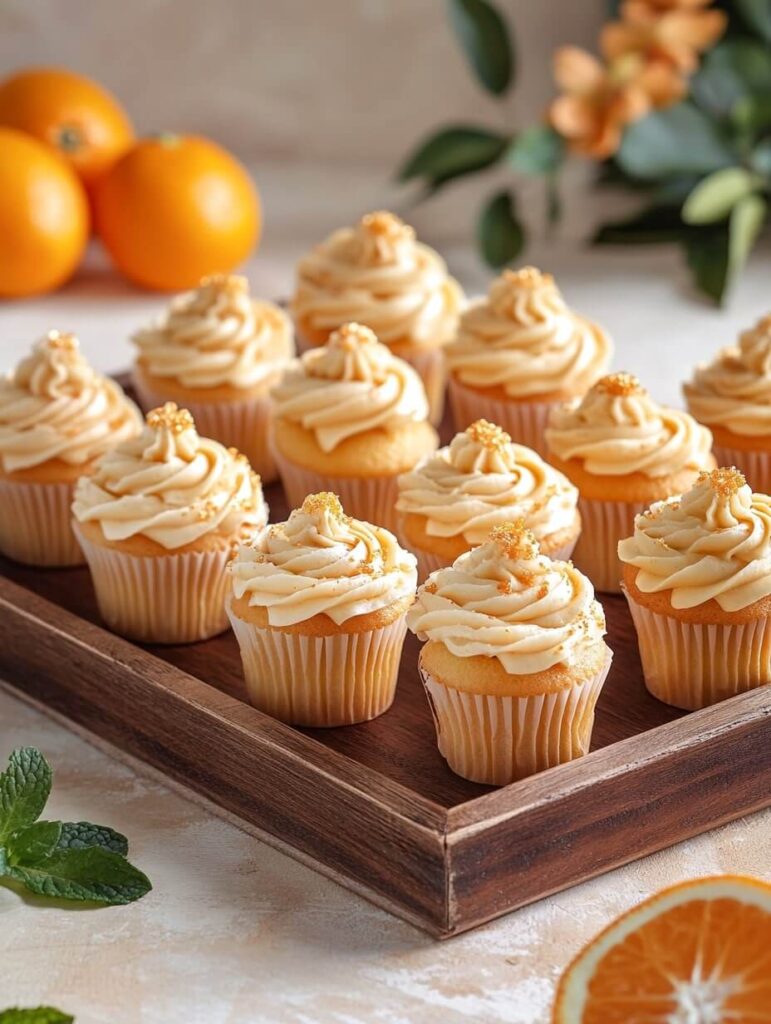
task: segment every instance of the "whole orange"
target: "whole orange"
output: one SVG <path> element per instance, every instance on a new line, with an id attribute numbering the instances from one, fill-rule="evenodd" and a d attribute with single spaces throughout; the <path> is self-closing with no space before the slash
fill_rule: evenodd
<path id="1" fill-rule="evenodd" d="M 19 297 L 52 290 L 70 277 L 80 261 L 89 236 L 89 216 L 87 199 L 82 185 L 70 167 L 52 150 L 32 137 L 12 129 L 0 128 L 0 297 Z"/>
<path id="2" fill-rule="evenodd" d="M 56 148 L 69 162 L 89 190 L 94 182 L 132 143 L 134 135 L 129 118 L 113 96 L 93 80 L 63 69 L 49 68 L 31 68 L 15 74 L 0 83 L 0 126 L 11 127 L 23 131 Z"/>
<path id="3" fill-rule="evenodd" d="M 230 271 L 249 255 L 259 237 L 261 218 L 257 190 L 243 166 L 224 149 L 201 137 L 164 134 L 138 141 L 100 181 L 94 195 L 98 232 L 119 270 L 138 285 L 159 290 L 175 290 L 193 287 L 207 274 Z"/>

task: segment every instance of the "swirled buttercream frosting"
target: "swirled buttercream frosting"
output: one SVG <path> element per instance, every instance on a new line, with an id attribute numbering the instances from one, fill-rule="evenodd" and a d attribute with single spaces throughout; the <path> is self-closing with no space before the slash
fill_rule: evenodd
<path id="1" fill-rule="evenodd" d="M 337 495 L 323 492 L 306 497 L 301 508 L 293 511 L 286 522 L 266 527 L 248 543 L 241 545 L 230 567 L 234 593 L 237 599 L 247 597 L 249 605 L 266 608 L 269 624 L 276 627 L 289 626 L 323 613 L 339 626 L 354 617 L 375 612 L 414 595 L 417 579 L 416 558 L 403 550 L 391 532 L 345 515 Z"/>
<path id="2" fill-rule="evenodd" d="M 493 527 L 507 521 L 522 518 L 538 540 L 572 526 L 575 522 L 578 491 L 565 476 L 547 464 L 532 450 L 514 443 L 502 429 L 484 420 L 479 420 L 454 437 L 450 444 L 424 459 L 411 471 L 399 477 L 399 495 L 397 510 L 426 517 L 425 530 L 428 535 L 439 537 L 462 536 L 470 545 L 483 543 Z"/>
<path id="3" fill-rule="evenodd" d="M 621 561 L 638 569 L 635 579 L 636 588 L 643 593 L 670 592 L 671 607 L 681 609 L 692 608 L 714 599 L 725 612 L 740 610 L 771 594 L 771 496 L 753 493 L 740 472 L 733 468 L 722 468 L 701 474 L 693 488 L 682 496 L 653 504 L 649 510 L 635 518 L 634 536 L 620 541 L 618 551 Z"/>
<path id="4" fill-rule="evenodd" d="M 96 372 L 85 360 L 74 335 L 52 331 L 35 346 L 31 354 L 0 382 L 0 463 L 7 473 L 38 466 L 54 458 L 75 466 L 85 464 L 141 430 L 142 420 L 139 410 L 127 397 L 116 382 Z"/>
<path id="5" fill-rule="evenodd" d="M 508 673 L 520 675 L 543 671 L 560 664 L 568 665 L 602 640 L 605 632 L 604 614 L 589 580 L 569 562 L 555 562 L 542 555 L 534 537 L 521 520 L 495 527 L 487 542 L 460 556 L 451 567 L 436 570 L 418 590 L 416 602 L 408 612 L 408 626 L 420 639 L 439 642 L 457 657 L 485 656 L 497 658 Z"/>
<path id="6" fill-rule="evenodd" d="M 169 308 L 155 324 L 139 331 L 133 337 L 141 366 L 152 376 L 171 379 L 188 388 L 211 388 L 226 386 L 242 389 L 253 388 L 274 377 L 293 355 L 291 324 L 286 314 L 270 302 L 255 299 L 250 295 L 247 279 L 238 276 L 215 275 L 203 280 L 198 288 L 173 298 Z"/>
<path id="7" fill-rule="evenodd" d="M 345 439 L 374 429 L 393 430 L 409 422 L 425 421 L 428 416 L 428 404 L 424 387 L 418 374 L 406 362 L 392 355 L 369 328 L 351 322 L 332 334 L 326 345 L 307 351 L 290 365 L 280 382 L 272 391 L 276 417 L 298 423 L 313 433 L 321 449 L 326 452 L 332 451 Z"/>
<path id="8" fill-rule="evenodd" d="M 650 478 L 672 475 L 684 469 L 702 470 L 709 464 L 712 441 L 711 433 L 686 412 L 659 406 L 635 377 L 627 373 L 617 373 L 602 378 L 580 399 L 552 409 L 545 436 L 549 450 L 562 460 L 581 460 L 586 470 L 592 474 L 617 476 L 638 473 Z"/>
<path id="9" fill-rule="evenodd" d="M 228 534 L 246 529 L 257 530 L 266 523 L 267 513 L 259 477 L 251 469 L 245 456 L 197 433 L 191 414 L 171 402 L 147 414 L 145 430 L 139 436 L 122 444 L 102 457 L 91 474 L 80 478 L 76 486 L 73 513 L 78 522 L 99 524 L 106 539 L 117 542 L 135 537 L 147 537 L 169 551 L 194 543 L 206 534 L 216 531 Z"/>
<path id="10" fill-rule="evenodd" d="M 692 381 L 683 386 L 689 410 L 699 421 L 715 427 L 722 427 L 737 434 L 749 436 L 761 436 L 771 434 L 771 314 L 761 319 L 755 327 L 742 333 L 737 346 L 730 346 L 721 350 L 714 361 L 697 367 Z"/>
<path id="11" fill-rule="evenodd" d="M 472 304 L 461 317 L 457 337 L 445 350 L 448 367 L 459 382 L 477 388 L 502 388 L 506 395 L 517 399 L 558 392 L 581 394 L 605 371 L 612 349 L 610 340 L 601 328 L 568 308 L 552 276 L 530 266 L 516 271 L 507 270 L 492 283 L 487 297 Z"/>
<path id="12" fill-rule="evenodd" d="M 460 286 L 448 273 L 445 262 L 433 249 L 417 241 L 414 230 L 393 214 L 381 211 L 365 215 L 355 227 L 338 230 L 304 257 L 299 264 L 297 288 L 291 306 L 295 319 L 316 331 L 329 331 L 346 322 L 355 321 L 371 327 L 383 343 L 390 344 L 401 341 L 428 347 L 444 343 L 453 335 L 465 300 Z"/>

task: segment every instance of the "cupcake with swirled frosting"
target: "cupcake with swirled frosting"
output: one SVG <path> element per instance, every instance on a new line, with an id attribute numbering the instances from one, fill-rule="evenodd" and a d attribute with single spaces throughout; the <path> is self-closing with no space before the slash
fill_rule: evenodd
<path id="1" fill-rule="evenodd" d="M 203 279 L 198 288 L 175 297 L 163 315 L 151 325 L 136 332 L 132 339 L 138 351 L 133 373 L 135 386 L 144 409 L 151 409 L 171 400 L 189 409 L 202 433 L 243 452 L 266 484 L 277 477 L 268 442 L 270 409 L 269 391 L 294 355 L 293 331 L 288 316 L 275 304 L 251 296 L 246 278 L 232 275 L 216 275 Z"/>
<path id="2" fill-rule="evenodd" d="M 578 487 L 583 528 L 573 555 L 577 565 L 589 576 L 599 591 L 620 593 L 621 568 L 617 553 L 618 542 L 632 532 L 635 517 L 652 502 L 689 489 L 703 470 L 715 468 L 710 431 L 686 412 L 658 405 L 634 375 L 622 372 L 609 375 L 597 382 L 582 399 L 552 409 L 546 434 L 548 460 Z"/>
<path id="3" fill-rule="evenodd" d="M 269 517 L 259 478 L 243 454 L 198 434 L 190 412 L 169 403 L 147 414 L 145 428 L 139 436 L 121 444 L 99 460 L 89 474 L 78 479 L 72 509 L 73 527 L 88 562 L 102 618 L 113 631 L 143 642 L 190 643 L 215 635 L 227 629 L 225 602 L 227 590 L 226 565 L 238 543 L 264 527 Z"/>
<path id="4" fill-rule="evenodd" d="M 578 490 L 564 475 L 547 464 L 533 450 L 514 444 L 502 428 L 480 419 L 453 438 L 450 444 L 424 459 L 411 471 L 398 477 L 399 497 L 396 508 L 399 514 L 399 535 L 406 546 L 417 554 L 421 579 L 435 570 L 452 564 L 461 554 L 484 541 L 495 526 L 516 519 L 523 519 L 538 541 L 543 554 L 560 559 L 570 557 L 581 529 L 581 520 L 577 510 Z"/>
<path id="5" fill-rule="evenodd" d="M 683 495 L 656 503 L 636 518 L 632 535 L 619 543 L 619 555 L 624 567 L 624 586 L 637 633 L 646 687 L 658 699 L 680 708 L 693 709 L 706 706 L 747 690 L 771 683 L 771 497 L 753 492 L 740 471 L 733 466 L 702 473 L 693 487 Z"/>
<path id="6" fill-rule="evenodd" d="M 440 752 L 455 773 L 477 782 L 500 786 L 582 755 L 589 749 L 596 702 L 610 666 L 611 652 L 604 642 L 605 618 L 590 581 L 569 562 L 553 561 L 541 553 L 533 533 L 520 520 L 496 526 L 485 543 L 462 555 L 449 567 L 434 572 L 418 590 L 416 602 L 408 613 L 408 626 L 425 644 L 420 653 L 419 668 L 434 715 Z"/>
<path id="7" fill-rule="evenodd" d="M 417 578 L 415 557 L 402 549 L 390 531 L 346 515 L 338 497 L 328 491 L 307 496 L 286 522 L 267 527 L 251 541 L 240 546 L 230 567 L 231 591 L 228 607 L 230 618 L 240 648 L 249 698 L 256 707 L 283 721 L 304 726 L 340 726 L 369 720 L 385 712 L 393 701 L 406 626 L 405 615 L 414 599 Z"/>
<path id="8" fill-rule="evenodd" d="M 432 423 L 438 423 L 442 414 L 445 380 L 441 350 L 454 334 L 466 299 L 458 283 L 449 275 L 444 261 L 435 250 L 416 240 L 414 229 L 390 212 L 380 211 L 365 215 L 354 227 L 339 229 L 309 252 L 298 264 L 296 290 L 291 305 L 301 348 L 323 344 L 340 325 L 353 321 L 369 326 L 393 353 L 411 364 L 419 373 L 427 390 Z"/>
<path id="9" fill-rule="evenodd" d="M 457 430 L 482 417 L 501 425 L 515 441 L 545 455 L 544 430 L 551 407 L 581 395 L 605 372 L 613 350 L 605 330 L 568 308 L 553 278 L 530 266 L 517 271 L 507 270 L 491 284 L 487 297 L 471 304 L 461 318 L 456 339 L 444 350 L 449 373 L 449 400 Z"/>
<path id="10" fill-rule="evenodd" d="M 273 429 L 274 455 L 290 505 L 298 508 L 307 494 L 332 487 L 352 515 L 395 530 L 396 521 L 397 477 L 438 446 L 438 436 L 428 421 L 428 405 L 422 381 L 411 365 L 393 355 L 368 328 L 352 322 L 334 332 L 325 346 L 309 350 L 291 365 L 273 391 L 274 413 Z"/>
<path id="11" fill-rule="evenodd" d="M 689 411 L 698 421 L 707 425 L 713 433 L 715 457 L 720 465 L 734 465 L 742 470 L 753 488 L 764 493 L 771 490 L 771 315 L 766 315 L 752 328 L 740 333 L 738 345 L 723 348 L 712 362 L 697 366 L 691 381 L 684 385 L 684 393 Z"/>
<path id="12" fill-rule="evenodd" d="M 0 381 L 0 553 L 28 564 L 51 567 L 83 564 L 83 555 L 70 527 L 70 508 L 75 480 L 111 447 L 139 433 L 142 423 L 141 414 L 116 382 L 96 372 L 83 357 L 75 335 L 51 331 L 18 366 Z"/>

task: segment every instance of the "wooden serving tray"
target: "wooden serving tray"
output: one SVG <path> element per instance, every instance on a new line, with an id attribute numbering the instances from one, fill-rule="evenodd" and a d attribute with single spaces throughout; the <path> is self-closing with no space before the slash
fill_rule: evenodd
<path id="1" fill-rule="evenodd" d="M 101 627 L 87 569 L 38 571 L 0 559 L 0 675 L 23 693 L 164 772 L 253 825 L 314 866 L 441 939 L 465 931 L 506 912 L 771 803 L 771 687 L 765 687 L 697 712 L 685 714 L 654 700 L 643 687 L 634 631 L 623 597 L 602 597 L 614 661 L 598 705 L 591 754 L 498 790 L 467 782 L 451 773 L 438 752 L 429 708 L 417 673 L 418 641 L 408 634 L 395 703 L 382 718 L 358 726 L 321 730 L 291 728 L 247 705 L 237 644 L 230 632 L 199 645 L 138 647 Z M 286 518 L 287 509 L 280 487 L 274 485 L 266 490 L 273 522 Z"/>

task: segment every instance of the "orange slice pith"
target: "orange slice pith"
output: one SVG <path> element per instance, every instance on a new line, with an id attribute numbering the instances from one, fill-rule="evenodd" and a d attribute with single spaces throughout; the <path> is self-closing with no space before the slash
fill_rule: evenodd
<path id="1" fill-rule="evenodd" d="M 558 985 L 553 1016 L 553 1024 L 757 1024 L 771 1021 L 771 886 L 758 880 L 736 876 L 721 876 L 682 883 L 655 895 L 618 918 L 584 948 L 566 970 Z"/>

